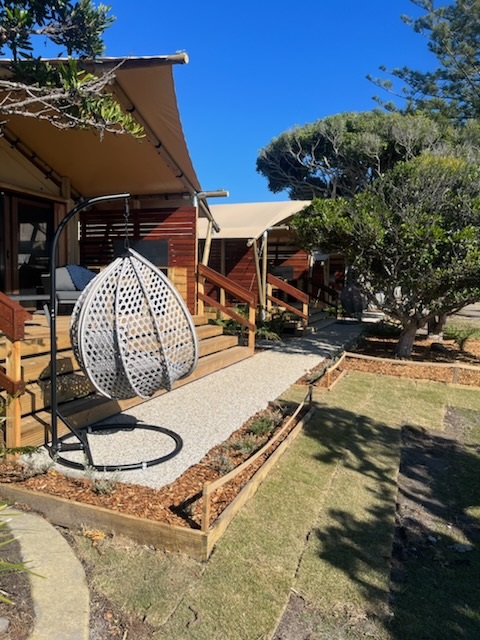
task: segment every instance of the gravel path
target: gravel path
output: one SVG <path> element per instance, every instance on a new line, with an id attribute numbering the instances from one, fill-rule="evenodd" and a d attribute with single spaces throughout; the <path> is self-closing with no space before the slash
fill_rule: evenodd
<path id="1" fill-rule="evenodd" d="M 337 322 L 308 337 L 292 339 L 256 353 L 253 357 L 132 408 L 105 421 L 113 426 L 119 423 L 132 423 L 132 427 L 143 424 L 154 425 L 173 431 L 181 437 L 184 446 L 175 457 L 158 465 L 143 469 L 120 472 L 119 479 L 124 482 L 135 483 L 158 488 L 173 481 L 189 467 L 201 460 L 210 449 L 224 440 L 250 417 L 276 399 L 297 380 L 327 357 L 356 338 L 363 328 L 359 324 Z M 170 437 L 151 430 L 132 428 L 132 430 L 94 432 L 88 436 L 95 465 L 129 464 L 159 457 L 172 451 L 174 444 Z M 62 455 L 73 460 L 82 461 L 81 454 L 68 452 Z M 60 465 L 58 470 L 67 473 L 76 473 Z"/>

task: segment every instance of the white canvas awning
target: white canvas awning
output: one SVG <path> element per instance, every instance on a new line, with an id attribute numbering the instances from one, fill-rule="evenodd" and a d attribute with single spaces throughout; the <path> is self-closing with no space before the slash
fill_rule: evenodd
<path id="1" fill-rule="evenodd" d="M 185 140 L 178 110 L 173 78 L 173 64 L 189 62 L 186 53 L 169 56 L 122 58 L 104 58 L 90 65 L 89 70 L 98 74 L 116 67 L 115 80 L 111 88 L 118 102 L 144 126 L 146 137 L 137 140 L 129 134 L 105 133 L 103 140 L 92 130 L 58 129 L 47 122 L 30 117 L 16 116 L 9 118 L 5 127 L 6 139 L 26 156 L 29 151 L 36 155 L 36 159 L 59 175 L 70 178 L 72 190 L 83 197 L 92 197 L 109 193 L 128 192 L 133 195 L 194 194 L 202 190 L 191 161 Z M 9 61 L 1 60 L 0 75 L 7 78 Z"/>
<path id="2" fill-rule="evenodd" d="M 267 230 L 275 226 L 287 223 L 292 216 L 310 203 L 310 201 L 284 201 L 280 202 L 269 202 L 211 205 L 210 209 L 214 218 L 220 227 L 220 231 L 214 234 L 213 239 L 242 239 L 249 240 L 258 238 Z M 203 220 L 198 220 L 198 237 L 204 240 L 207 236 L 207 222 Z"/>

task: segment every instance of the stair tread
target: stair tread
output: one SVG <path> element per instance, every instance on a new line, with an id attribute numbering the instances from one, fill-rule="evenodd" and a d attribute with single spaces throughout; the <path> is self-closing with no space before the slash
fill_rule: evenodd
<path id="1" fill-rule="evenodd" d="M 111 400 L 98 394 L 70 401 L 60 406 L 60 410 L 78 429 L 99 420 L 104 419 L 145 401 L 139 398 L 123 401 Z M 190 376 L 175 383 L 174 389 L 252 356 L 252 351 L 247 347 L 237 345 L 225 350 L 213 353 L 200 358 L 196 369 Z M 44 424 L 50 425 L 50 411 L 43 410 L 22 418 L 22 446 L 43 444 Z M 59 436 L 66 432 L 66 428 L 59 425 Z M 154 397 L 161 395 L 167 392 L 160 390 Z"/>

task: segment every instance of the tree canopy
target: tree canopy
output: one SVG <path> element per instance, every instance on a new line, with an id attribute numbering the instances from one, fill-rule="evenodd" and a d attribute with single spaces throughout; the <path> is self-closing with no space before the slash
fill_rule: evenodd
<path id="1" fill-rule="evenodd" d="M 274 193 L 287 190 L 291 199 L 333 198 L 338 197 L 350 198 L 367 188 L 373 181 L 400 161 L 410 159 L 426 149 L 432 149 L 446 135 L 445 131 L 421 114 L 406 115 L 375 110 L 368 112 L 336 114 L 303 126 L 298 126 L 281 134 L 260 151 L 257 161 L 257 171 L 267 178 L 269 189 Z"/>
<path id="2" fill-rule="evenodd" d="M 79 0 L 75 2 L 64 0 L 19 0 L 15 2 L 0 0 L 0 54 L 11 56 L 8 74 L 3 74 L 0 80 L 0 116 L 5 122 L 9 116 L 18 115 L 46 120 L 59 128 L 88 127 L 101 131 L 127 132 L 141 136 L 141 129 L 129 114 L 124 113 L 107 88 L 114 78 L 114 72 L 106 73 L 99 77 L 86 71 L 82 61 L 95 59 L 104 53 L 103 33 L 114 22 L 114 17 L 108 16 L 111 7 L 101 4 L 97 7 L 89 0 Z M 44 43 L 49 41 L 59 48 L 59 56 L 66 56 L 63 62 L 52 62 L 35 55 L 36 43 Z"/>
<path id="3" fill-rule="evenodd" d="M 358 275 L 358 284 L 365 297 L 401 324 L 403 328 L 396 354 L 406 357 L 410 354 L 416 331 L 435 316 L 452 313 L 480 298 L 480 169 L 461 158 L 425 155 L 406 162 L 401 162 L 361 193 L 349 200 L 342 198 L 334 200 L 318 199 L 294 218 L 293 225 L 303 247 L 328 247 L 329 251 L 337 250 L 343 253 Z"/>
<path id="4" fill-rule="evenodd" d="M 380 68 L 402 82 L 404 87 L 396 92 L 394 83 L 389 79 L 372 79 L 376 84 L 397 96 L 406 99 L 405 110 L 421 110 L 450 121 L 463 122 L 472 118 L 480 118 L 480 0 L 459 0 L 440 6 L 433 0 L 410 0 L 426 13 L 415 19 L 402 15 L 403 20 L 428 41 L 428 47 L 438 61 L 438 66 L 435 70 L 424 72 L 403 66 L 389 71 L 384 67 Z M 386 107 L 395 108 L 394 103 L 387 103 Z"/>

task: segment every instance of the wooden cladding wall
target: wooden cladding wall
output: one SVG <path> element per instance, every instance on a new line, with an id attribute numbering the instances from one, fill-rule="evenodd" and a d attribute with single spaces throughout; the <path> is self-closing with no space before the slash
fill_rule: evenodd
<path id="1" fill-rule="evenodd" d="M 284 268 L 288 267 L 292 277 L 289 281 L 304 281 L 308 278 L 309 264 L 309 256 L 305 251 L 294 245 L 289 237 L 283 234 L 277 236 L 272 233 L 269 238 L 268 245 L 268 259 L 269 271 L 275 275 L 274 271 L 276 267 Z M 294 286 L 298 286 L 293 282 Z"/>
<path id="2" fill-rule="evenodd" d="M 136 240 L 168 241 L 168 264 L 155 264 L 159 267 L 179 268 L 186 269 L 186 302 L 191 313 L 195 313 L 196 299 L 196 262 L 197 258 L 196 211 L 191 205 L 174 208 L 143 207 L 130 210 L 127 226 L 129 240 L 133 246 Z M 94 209 L 80 214 L 80 247 L 81 263 L 92 267 L 102 267 L 110 263 L 118 252 L 119 243 L 123 243 L 125 236 L 126 222 L 123 208 L 114 208 L 110 209 Z"/>
<path id="3" fill-rule="evenodd" d="M 245 289 L 255 294 L 258 303 L 258 290 L 254 255 L 252 247 L 247 247 L 245 240 L 213 240 L 211 246 L 210 255 L 208 264 L 211 268 L 225 276 Z M 215 293 L 213 287 L 209 290 L 206 290 L 206 294 L 215 297 Z M 200 251 L 203 253 L 203 243 Z M 222 249 L 222 241 L 224 244 Z"/>
<path id="4" fill-rule="evenodd" d="M 253 247 L 248 247 L 245 239 L 237 240 L 222 240 L 218 239 L 212 241 L 208 266 L 217 271 L 256 295 L 258 303 L 258 289 L 254 253 Z M 275 274 L 275 267 L 287 268 L 293 277 L 287 280 L 304 291 L 307 284 L 309 264 L 309 258 L 308 254 L 291 243 L 288 238 L 279 238 L 273 237 L 269 239 L 268 250 L 268 271 Z M 216 296 L 213 288 L 206 291 L 207 295 Z M 202 241 L 200 250 L 203 254 L 203 242 Z"/>

